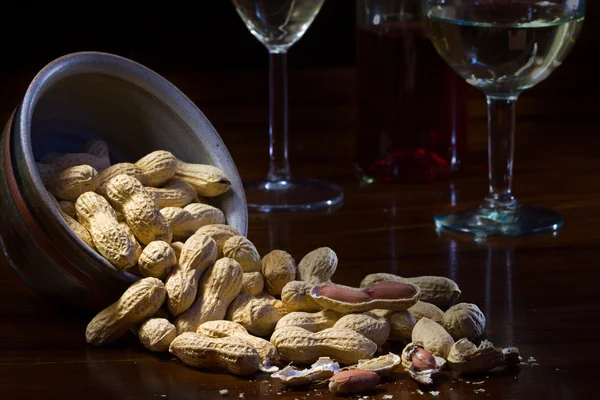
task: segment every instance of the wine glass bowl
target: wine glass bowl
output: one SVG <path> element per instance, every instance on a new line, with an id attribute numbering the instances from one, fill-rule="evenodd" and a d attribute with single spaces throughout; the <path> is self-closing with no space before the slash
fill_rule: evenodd
<path id="1" fill-rule="evenodd" d="M 300 40 L 319 12 L 325 0 L 232 0 L 240 17 L 250 32 L 265 46 L 269 53 L 269 133 L 270 137 L 269 158 L 269 171 L 266 179 L 244 183 L 248 208 L 262 212 L 315 210 L 330 209 L 341 204 L 344 192 L 337 185 L 318 179 L 300 179 L 292 177 L 288 159 L 288 105 L 287 82 L 287 52 L 293 44 Z"/>
<path id="2" fill-rule="evenodd" d="M 493 236 L 516 236 L 560 229 L 564 218 L 556 211 L 523 204 L 517 201 L 512 193 L 516 102 L 522 92 L 536 85 L 550 76 L 553 70 L 559 67 L 575 44 L 583 25 L 585 10 L 585 0 L 550 0 L 541 2 L 520 0 L 421 0 L 424 23 L 430 39 L 439 54 L 462 78 L 485 94 L 488 106 L 488 147 L 489 191 L 484 200 L 477 206 L 453 212 L 437 214 L 434 219 L 438 228 L 482 237 Z"/>
<path id="3" fill-rule="evenodd" d="M 324 0 L 308 1 L 281 1 L 265 0 L 261 1 L 251 0 L 234 0 L 234 4 L 240 17 L 254 37 L 266 47 L 269 51 L 282 52 L 286 51 L 301 38 L 310 26 L 322 7 Z"/>

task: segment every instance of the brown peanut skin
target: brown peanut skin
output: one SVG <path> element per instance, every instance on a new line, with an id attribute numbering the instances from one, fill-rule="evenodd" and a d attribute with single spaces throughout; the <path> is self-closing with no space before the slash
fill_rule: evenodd
<path id="1" fill-rule="evenodd" d="M 409 298 L 413 297 L 416 293 L 415 289 L 411 286 L 400 282 L 386 281 L 380 281 L 365 289 L 366 294 L 372 299 L 396 299 Z"/>
<path id="2" fill-rule="evenodd" d="M 320 289 L 319 295 L 321 296 L 348 303 L 362 303 L 370 301 L 371 299 L 368 294 L 363 291 L 352 290 L 334 286 L 325 286 Z"/>
<path id="3" fill-rule="evenodd" d="M 421 371 L 431 369 L 436 369 L 437 367 L 436 361 L 434 357 L 431 353 L 421 347 L 420 349 L 415 352 L 412 356 L 411 361 L 412 359 L 413 366 L 416 371 Z"/>
<path id="4" fill-rule="evenodd" d="M 349 395 L 350 394 L 354 394 L 372 391 L 379 382 L 380 378 L 378 374 L 372 371 L 357 369 L 347 370 L 338 373 L 330 378 L 329 388 L 332 393 Z"/>

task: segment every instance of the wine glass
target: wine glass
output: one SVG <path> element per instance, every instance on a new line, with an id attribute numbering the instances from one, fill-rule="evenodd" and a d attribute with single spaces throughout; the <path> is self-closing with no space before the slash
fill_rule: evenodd
<path id="1" fill-rule="evenodd" d="M 483 92 L 487 98 L 488 112 L 488 146 L 489 192 L 482 202 L 477 206 L 457 211 L 438 214 L 434 218 L 437 228 L 461 233 L 472 234 L 480 238 L 491 236 L 516 236 L 560 229 L 563 222 L 563 216 L 556 211 L 519 203 L 512 194 L 515 112 L 517 98 L 525 90 L 534 86 L 546 78 L 561 64 L 576 42 L 583 25 L 586 0 L 422 0 L 422 10 L 424 22 L 429 38 L 440 55 L 452 68 L 470 84 Z"/>
<path id="2" fill-rule="evenodd" d="M 302 179 L 292 178 L 288 158 L 288 108 L 286 55 L 289 48 L 301 38 L 309 27 L 320 10 L 325 0 L 232 0 L 235 8 L 248 29 L 267 49 L 269 54 L 269 123 L 270 145 L 269 150 L 270 160 L 269 171 L 266 179 L 244 183 L 247 202 L 250 209 L 266 212 L 281 211 L 319 210 L 339 205 L 343 199 L 343 192 L 337 185 L 317 179 Z"/>

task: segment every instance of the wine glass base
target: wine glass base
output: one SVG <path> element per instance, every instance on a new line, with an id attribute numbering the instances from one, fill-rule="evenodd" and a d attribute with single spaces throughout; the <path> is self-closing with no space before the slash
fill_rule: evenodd
<path id="1" fill-rule="evenodd" d="M 248 209 L 263 212 L 286 211 L 316 211 L 330 209 L 341 204 L 343 200 L 343 191 L 339 186 L 325 181 L 314 179 L 292 179 L 281 181 L 272 181 L 264 180 L 253 182 L 245 183 L 245 193 Z"/>
<path id="2" fill-rule="evenodd" d="M 550 209 L 520 204 L 512 211 L 500 211 L 487 208 L 481 205 L 454 212 L 442 213 L 435 216 L 434 220 L 437 228 L 463 234 L 475 235 L 479 239 L 494 236 L 523 236 L 538 233 L 556 231 L 563 225 L 564 218 L 561 214 Z"/>

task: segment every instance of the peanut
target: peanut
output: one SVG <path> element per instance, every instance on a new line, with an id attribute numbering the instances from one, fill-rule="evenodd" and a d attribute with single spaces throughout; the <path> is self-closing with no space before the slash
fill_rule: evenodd
<path id="1" fill-rule="evenodd" d="M 362 359 L 372 358 L 377 349 L 377 345 L 362 335 L 352 330 L 346 329 L 329 328 L 317 333 L 313 333 L 305 329 L 297 327 L 284 327 L 275 331 L 271 337 L 271 343 L 274 344 L 283 359 L 300 364 L 309 364 L 315 362 L 320 357 L 330 357 L 342 364 L 351 365 Z"/>
<path id="2" fill-rule="evenodd" d="M 51 179 L 46 179 L 44 183 L 47 189 L 59 199 L 64 200 L 75 200 L 83 193 L 96 190 L 98 186 L 98 174 L 95 169 L 88 165 L 77 165 L 62 170 L 52 175 Z"/>
<path id="3" fill-rule="evenodd" d="M 89 232 L 95 247 L 101 255 L 118 268 L 125 269 L 134 265 L 137 263 L 136 254 L 136 244 L 125 230 L 121 226 L 118 221 L 115 211 L 105 199 L 99 195 L 93 192 L 86 192 L 79 197 L 76 202 L 76 209 L 78 220 L 85 229 Z"/>
<path id="4" fill-rule="evenodd" d="M 406 345 L 401 354 L 401 362 L 403 367 L 409 374 L 411 378 L 423 385 L 430 385 L 434 383 L 432 377 L 440 372 L 446 363 L 446 360 L 440 357 L 437 357 L 425 348 L 423 344 L 419 342 L 411 342 Z"/>
<path id="5" fill-rule="evenodd" d="M 151 316 L 160 308 L 164 301 L 166 292 L 163 283 L 159 280 L 155 278 L 149 277 L 140 280 L 131 285 L 116 302 L 104 309 L 93 318 L 87 326 L 86 331 L 86 342 L 93 345 L 102 345 L 112 343 L 117 340 L 131 328 L 135 327 L 139 323 Z"/>
<path id="6" fill-rule="evenodd" d="M 371 299 L 367 293 L 363 291 L 353 290 L 338 286 L 329 285 L 324 287 L 320 290 L 319 295 L 322 296 L 327 297 L 331 299 L 336 300 L 347 303 L 360 303 L 369 302 Z"/>
<path id="7" fill-rule="evenodd" d="M 119 163 L 113 165 L 106 169 L 100 172 L 98 176 L 98 187 L 96 191 L 104 197 L 107 197 L 106 192 L 106 188 L 110 180 L 115 177 L 119 175 L 127 175 L 132 177 L 138 180 L 143 185 L 147 185 L 147 181 L 146 177 L 141 169 L 137 168 L 134 164 L 128 163 Z"/>
<path id="8" fill-rule="evenodd" d="M 203 274 L 198 295 L 192 306 L 184 312 L 176 319 L 175 323 L 178 333 L 196 331 L 199 325 L 208 321 L 224 319 L 229 305 L 237 296 L 241 290 L 242 274 L 243 274 L 241 266 L 234 260 L 229 258 L 220 258 Z"/>
<path id="9" fill-rule="evenodd" d="M 167 304 L 169 312 L 174 316 L 178 316 L 188 309 L 196 299 L 199 281 L 203 273 L 216 261 L 217 255 L 217 247 L 215 241 L 211 238 L 202 234 L 195 234 L 186 241 L 182 248 L 181 253 L 177 263 L 172 269 L 165 280 L 165 284 L 167 292 Z"/>
<path id="10" fill-rule="evenodd" d="M 48 165 L 56 170 L 64 170 L 64 169 L 79 165 L 87 165 L 98 171 L 106 170 L 110 165 L 110 160 L 106 157 L 99 157 L 95 155 L 87 153 L 70 153 L 66 154 L 50 154 L 41 159 L 41 163 Z"/>
<path id="11" fill-rule="evenodd" d="M 170 345 L 177 335 L 176 332 L 175 326 L 166 319 L 162 318 L 150 318 L 142 323 L 138 331 L 138 336 L 142 345 L 152 352 L 164 352 L 168 351 Z"/>
<path id="12" fill-rule="evenodd" d="M 130 237 L 134 244 L 135 250 L 135 255 L 136 265 L 141 255 L 143 250 L 142 247 L 137 240 L 133 232 L 126 222 L 120 221 L 119 220 L 119 224 L 122 228 Z M 141 270 L 140 273 L 141 275 Z"/>
<path id="13" fill-rule="evenodd" d="M 330 247 L 321 247 L 310 252 L 304 256 L 298 265 L 296 279 L 299 280 L 315 284 L 329 281 L 336 270 L 338 262 L 338 258 L 335 252 Z"/>
<path id="14" fill-rule="evenodd" d="M 385 319 L 366 314 L 349 314 L 340 318 L 333 326 L 334 329 L 349 329 L 359 333 L 379 346 L 382 346 L 387 340 L 390 334 L 390 322 Z"/>
<path id="15" fill-rule="evenodd" d="M 217 196 L 226 192 L 230 189 L 231 183 L 222 170 L 216 167 L 209 165 L 188 163 L 178 160 L 176 164 L 175 177 L 185 181 L 192 185 L 200 196 L 209 197 Z"/>
<path id="16" fill-rule="evenodd" d="M 171 242 L 170 245 L 171 247 L 174 251 L 176 256 L 176 260 L 179 260 L 181 255 L 181 254 L 184 244 L 185 243 L 178 241 L 175 242 Z"/>
<path id="17" fill-rule="evenodd" d="M 255 296 L 263 292 L 264 286 L 264 278 L 261 272 L 243 272 L 241 293 L 247 293 L 251 295 Z"/>
<path id="18" fill-rule="evenodd" d="M 311 332 L 318 332 L 328 328 L 332 328 L 337 321 L 342 317 L 342 314 L 329 310 L 323 310 L 315 313 L 301 312 L 291 312 L 281 318 L 276 325 L 275 330 L 290 326 L 294 326 L 303 328 Z"/>
<path id="19" fill-rule="evenodd" d="M 144 173 L 146 186 L 159 187 L 169 181 L 174 176 L 175 172 L 176 158 L 172 153 L 162 150 L 158 150 L 150 153 L 138 160 L 134 165 Z"/>
<path id="20" fill-rule="evenodd" d="M 207 204 L 195 203 L 187 205 L 185 208 L 173 207 L 164 207 L 160 211 L 167 221 L 173 231 L 174 240 L 180 240 L 184 241 L 197 231 L 201 227 L 214 224 L 225 224 L 225 217 L 223 212 L 217 208 Z"/>
<path id="21" fill-rule="evenodd" d="M 219 338 L 213 338 L 194 332 L 185 332 L 174 339 L 170 346 L 169 351 L 187 365 L 197 368 L 205 368 L 216 371 L 225 371 L 237 375 L 250 375 L 259 370 L 261 359 L 257 352 L 249 343 L 234 336 Z"/>
<path id="22" fill-rule="evenodd" d="M 415 325 L 412 332 L 412 341 L 415 342 L 422 343 L 424 348 L 436 356 L 447 358 L 454 341 L 451 335 L 439 324 L 423 316 Z"/>
<path id="23" fill-rule="evenodd" d="M 287 312 L 282 302 L 270 296 L 256 297 L 245 293 L 237 296 L 230 305 L 226 315 L 226 319 L 239 323 L 252 334 L 263 337 L 269 336 L 274 330 L 278 322 Z"/>
<path id="24" fill-rule="evenodd" d="M 407 343 L 411 341 L 412 337 L 412 332 L 416 323 L 416 319 L 410 311 L 405 311 L 401 312 L 397 312 L 391 315 L 390 319 L 389 319 L 391 327 L 389 341 L 398 341 Z"/>
<path id="25" fill-rule="evenodd" d="M 418 371 L 433 369 L 437 368 L 436 360 L 432 354 L 423 348 L 419 348 L 418 350 L 414 352 L 411 358 L 412 363 L 415 370 Z"/>
<path id="26" fill-rule="evenodd" d="M 59 203 L 59 207 L 61 208 L 63 212 L 72 218 L 76 219 L 77 217 L 75 206 L 75 202 L 73 201 L 69 201 L 64 200 L 57 202 Z"/>
<path id="27" fill-rule="evenodd" d="M 386 281 L 383 281 L 375 283 L 375 284 L 365 288 L 365 293 L 372 299 L 387 299 L 408 298 L 413 297 L 416 293 L 415 287 L 399 282 Z"/>
<path id="28" fill-rule="evenodd" d="M 256 272 L 262 272 L 262 265 L 261 258 L 256 248 L 252 242 L 243 236 L 236 235 L 229 238 L 224 242 L 223 251 L 224 256 L 235 259 L 242 267 L 245 273 Z"/>
<path id="29" fill-rule="evenodd" d="M 54 196 L 51 193 L 50 196 L 55 206 L 61 215 L 61 216 L 65 222 L 76 236 L 93 249 L 95 248 L 92 238 L 89 232 L 86 228 L 82 225 L 70 215 L 63 211 L 61 206 Z"/>
<path id="30" fill-rule="evenodd" d="M 84 152 L 104 159 L 109 160 L 109 148 L 106 142 L 96 139 L 92 139 L 87 142 L 84 146 L 83 150 Z M 108 165 L 110 165 L 110 161 L 108 161 Z"/>
<path id="31" fill-rule="evenodd" d="M 279 360 L 279 354 L 275 346 L 266 340 L 249 334 L 247 330 L 241 325 L 232 321 L 220 320 L 215 321 L 209 321 L 202 324 L 198 327 L 197 332 L 212 338 L 235 337 L 247 342 L 249 344 L 255 349 L 261 358 L 261 363 L 264 365 L 268 365 Z"/>
<path id="32" fill-rule="evenodd" d="M 483 334 L 486 323 L 486 318 L 477 305 L 470 303 L 460 303 L 451 307 L 444 313 L 441 324 L 455 340 L 466 338 L 470 340 L 474 340 Z"/>
<path id="33" fill-rule="evenodd" d="M 223 255 L 223 250 L 224 244 L 227 240 L 233 236 L 239 236 L 240 234 L 236 229 L 228 225 L 222 224 L 210 224 L 201 227 L 197 231 L 197 233 L 201 233 L 211 237 L 215 240 L 218 248 L 218 256 L 220 259 Z"/>
<path id="34" fill-rule="evenodd" d="M 296 273 L 296 268 L 295 261 L 290 254 L 282 250 L 274 250 L 264 256 L 262 260 L 262 273 L 265 278 L 266 288 L 269 293 L 273 295 L 280 295 L 284 286 L 295 279 Z"/>
<path id="35" fill-rule="evenodd" d="M 138 260 L 138 264 L 141 272 L 144 276 L 151 276 L 160 279 L 164 279 L 168 274 L 177 261 L 176 255 L 174 250 L 168 243 L 161 241 L 152 241 L 143 250 Z"/>
<path id="36" fill-rule="evenodd" d="M 447 308 L 454 304 L 459 297 L 461 292 L 457 284 L 450 279 L 439 276 L 425 276 L 406 278 L 391 274 L 383 273 L 366 275 L 359 287 L 366 287 L 380 281 L 394 281 L 407 283 L 415 285 L 420 289 L 421 294 L 419 300 L 433 304 L 441 308 Z"/>
<path id="37" fill-rule="evenodd" d="M 417 303 L 408 309 L 413 315 L 416 320 L 417 321 L 423 317 L 426 317 L 436 322 L 440 323 L 444 315 L 443 311 L 433 304 L 422 301 L 417 301 Z"/>
<path id="38" fill-rule="evenodd" d="M 415 304 L 419 297 L 420 293 L 418 288 L 414 285 L 401 283 L 399 288 L 395 283 L 393 290 L 386 284 L 381 293 L 377 290 L 378 284 L 360 289 L 337 284 L 330 283 L 328 284 L 320 284 L 316 286 L 310 291 L 310 295 L 314 300 L 318 304 L 325 308 L 344 313 L 362 313 L 376 309 L 387 309 L 397 311 L 403 311 Z M 392 294 L 401 297 L 390 298 Z M 377 298 L 381 295 L 383 298 Z"/>
<path id="39" fill-rule="evenodd" d="M 150 186 L 145 187 L 153 201 L 159 209 L 167 207 L 183 207 L 198 200 L 198 197 L 193 187 L 186 182 L 176 179 L 171 179 L 166 184 L 159 188 L 155 188 Z"/>
<path id="40" fill-rule="evenodd" d="M 329 389 L 332 393 L 348 395 L 349 394 L 354 394 L 368 392 L 372 391 L 379 382 L 381 378 L 375 372 L 366 370 L 356 369 L 351 370 L 346 370 L 339 373 L 330 378 Z"/>
<path id="41" fill-rule="evenodd" d="M 281 291 L 281 299 L 285 306 L 288 312 L 298 311 L 311 312 L 322 311 L 324 307 L 316 303 L 314 299 L 310 296 L 310 292 L 314 286 L 303 281 L 293 281 L 286 284 Z"/>
<path id="42" fill-rule="evenodd" d="M 136 179 L 127 175 L 117 175 L 109 181 L 106 190 L 108 198 L 115 208 L 119 210 L 123 213 L 128 224 L 140 242 L 146 245 L 155 240 L 161 240 L 169 243 L 172 239 L 173 234 L 171 228 L 164 217 L 157 208 L 142 184 Z"/>

